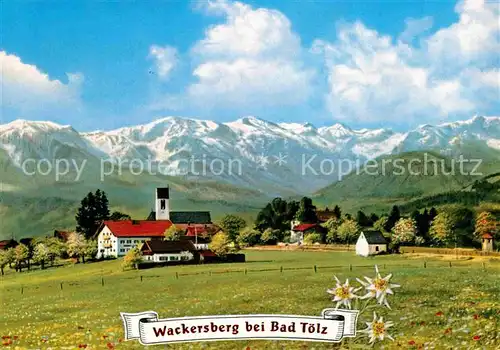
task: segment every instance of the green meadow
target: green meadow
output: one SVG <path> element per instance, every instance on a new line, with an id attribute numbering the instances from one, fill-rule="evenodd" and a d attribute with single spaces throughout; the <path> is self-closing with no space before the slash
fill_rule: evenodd
<path id="1" fill-rule="evenodd" d="M 365 321 L 372 321 L 372 311 L 395 323 L 388 331 L 395 341 L 386 340 L 376 344 L 374 348 L 397 349 L 500 349 L 500 260 L 477 258 L 458 259 L 439 256 L 389 255 L 363 259 L 350 252 L 253 251 L 246 251 L 247 263 L 166 267 L 137 271 L 121 271 L 121 260 L 71 265 L 19 273 L 7 269 L 1 280 L 0 295 L 0 335 L 5 349 L 143 349 L 137 341 L 125 341 L 120 312 L 156 311 L 161 318 L 189 316 L 234 314 L 289 314 L 319 316 L 323 308 L 335 306 L 325 289 L 335 287 L 334 274 L 343 282 L 347 278 L 357 287 L 356 277 L 375 277 L 374 265 L 378 265 L 382 275 L 393 273 L 391 282 L 402 285 L 389 300 L 391 308 L 377 307 L 360 316 L 358 330 L 365 329 Z M 280 341 L 242 341 L 175 344 L 151 347 L 169 349 L 295 349 L 370 348 L 367 338 L 360 337 L 340 344 Z"/>

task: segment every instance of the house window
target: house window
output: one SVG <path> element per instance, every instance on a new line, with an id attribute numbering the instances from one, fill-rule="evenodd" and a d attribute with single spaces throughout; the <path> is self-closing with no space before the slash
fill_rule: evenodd
<path id="1" fill-rule="evenodd" d="M 125 249 L 120 249 L 120 252 L 125 252 Z"/>
<path id="2" fill-rule="evenodd" d="M 170 261 L 179 261 L 179 257 L 177 256 L 171 256 L 170 259 Z"/>
<path id="3" fill-rule="evenodd" d="M 134 243 L 138 243 L 139 241 L 138 240 L 134 240 Z"/>
<path id="4" fill-rule="evenodd" d="M 161 256 L 159 258 L 160 261 L 167 261 L 167 258 L 169 257 Z"/>
<path id="5" fill-rule="evenodd" d="M 130 240 L 125 240 L 127 241 L 125 242 L 130 244 L 132 241 Z"/>
<path id="6" fill-rule="evenodd" d="M 379 250 L 379 246 L 376 246 L 375 249 L 378 253 Z"/>

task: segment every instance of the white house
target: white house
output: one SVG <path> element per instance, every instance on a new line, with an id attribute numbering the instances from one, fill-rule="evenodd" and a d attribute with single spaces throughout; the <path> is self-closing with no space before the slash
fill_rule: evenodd
<path id="1" fill-rule="evenodd" d="M 153 240 L 151 241 L 147 241 L 142 245 L 141 250 L 144 260 L 150 262 L 169 262 L 188 261 L 194 259 L 194 253 L 196 249 L 192 242 L 190 240 L 174 241 L 169 241 Z"/>
<path id="2" fill-rule="evenodd" d="M 356 254 L 362 256 L 367 256 L 379 254 L 382 252 L 387 252 L 388 248 L 387 241 L 380 231 L 365 231 L 360 234 L 356 243 Z"/>
<path id="3" fill-rule="evenodd" d="M 126 255 L 129 250 L 147 241 L 155 239 L 163 239 L 164 233 L 172 224 L 169 220 L 156 221 L 136 220 L 123 220 L 121 221 L 104 221 L 99 228 L 97 237 L 98 249 L 97 258 L 117 257 Z"/>
<path id="4" fill-rule="evenodd" d="M 199 250 L 208 249 L 208 243 L 198 236 L 217 227 L 211 223 L 210 212 L 176 212 L 170 211 L 169 194 L 169 187 L 155 189 L 155 211 L 151 212 L 147 220 L 134 220 L 104 221 L 100 226 L 96 233 L 98 244 L 98 249 L 97 258 L 108 257 L 117 257 L 126 255 L 129 250 L 147 241 L 158 239 L 163 239 L 165 231 L 173 224 L 182 229 L 187 229 L 187 235 L 192 235 L 195 237 L 194 242 Z"/>

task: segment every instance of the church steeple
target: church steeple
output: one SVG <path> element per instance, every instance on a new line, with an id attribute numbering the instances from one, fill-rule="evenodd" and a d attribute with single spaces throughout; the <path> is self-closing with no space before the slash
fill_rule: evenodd
<path id="1" fill-rule="evenodd" d="M 156 212 L 156 220 L 168 220 L 170 219 L 169 196 L 169 188 L 167 187 L 165 188 L 156 188 L 155 206 Z"/>

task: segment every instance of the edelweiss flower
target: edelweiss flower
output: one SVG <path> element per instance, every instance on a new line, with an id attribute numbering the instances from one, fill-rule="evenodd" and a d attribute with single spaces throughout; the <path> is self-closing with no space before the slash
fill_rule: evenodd
<path id="1" fill-rule="evenodd" d="M 384 322 L 382 317 L 378 318 L 374 311 L 374 317 L 372 322 L 366 322 L 367 328 L 359 332 L 362 333 L 366 333 L 369 337 L 369 343 L 373 343 L 377 340 L 383 341 L 386 337 L 391 340 L 395 340 L 387 333 L 387 329 L 394 325 L 392 322 Z"/>
<path id="2" fill-rule="evenodd" d="M 358 278 L 356 278 L 356 279 L 364 288 L 368 290 L 368 291 L 367 292 L 365 295 L 360 297 L 360 299 L 371 299 L 376 297 L 376 292 L 373 290 L 369 290 L 368 289 L 371 283 L 371 279 L 369 283 L 368 283 Z M 369 280 L 369 278 L 365 277 L 365 279 Z"/>
<path id="3" fill-rule="evenodd" d="M 327 293 L 331 294 L 335 297 L 332 300 L 337 303 L 336 306 L 337 309 L 340 305 L 344 305 L 351 310 L 351 301 L 359 296 L 353 294 L 362 288 L 356 288 L 349 286 L 349 281 L 347 278 L 345 283 L 341 285 L 341 283 L 336 276 L 334 276 L 336 283 L 336 287 L 331 289 L 327 289 Z"/>
<path id="4" fill-rule="evenodd" d="M 365 282 L 358 279 L 358 280 L 365 288 L 369 292 L 361 298 L 371 298 L 375 297 L 380 305 L 385 304 L 390 310 L 390 307 L 387 301 L 387 294 L 394 294 L 391 288 L 397 288 L 401 286 L 397 284 L 392 284 L 389 282 L 392 276 L 392 273 L 382 279 L 378 269 L 378 265 L 375 266 L 376 274 L 376 278 L 372 279 L 365 277 L 368 283 Z"/>

